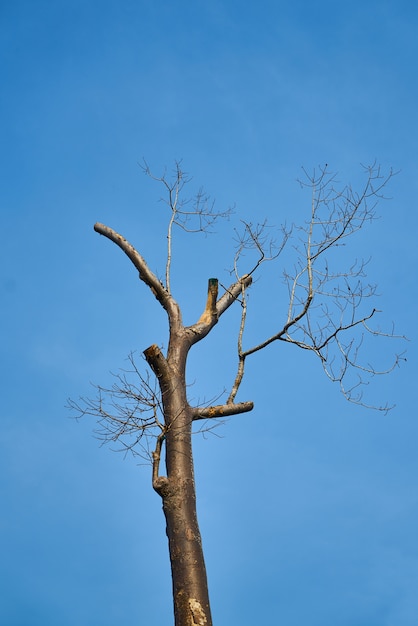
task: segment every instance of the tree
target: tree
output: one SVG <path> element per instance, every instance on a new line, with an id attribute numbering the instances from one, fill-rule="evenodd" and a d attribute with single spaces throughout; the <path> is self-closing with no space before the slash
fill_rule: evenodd
<path id="1" fill-rule="evenodd" d="M 253 410 L 252 401 L 237 402 L 236 398 L 244 376 L 246 359 L 276 342 L 286 342 L 316 355 L 330 380 L 338 383 L 345 397 L 351 402 L 366 405 L 362 391 L 370 376 L 389 372 L 398 365 L 402 355 L 396 355 L 390 367 L 382 372 L 360 360 L 365 335 L 394 337 L 394 331 L 385 333 L 371 325 L 379 311 L 367 303 L 376 293 L 376 288 L 365 281 L 366 261 L 356 261 L 343 270 L 333 268 L 336 250 L 375 217 L 375 207 L 393 173 L 384 176 L 376 165 L 365 168 L 365 182 L 360 192 L 356 192 L 349 186 L 338 187 L 337 178 L 324 167 L 310 175 L 305 171 L 301 185 L 311 188 L 311 209 L 305 225 L 281 228 L 280 244 L 269 238 L 267 224 L 243 223 L 241 232 L 236 231 L 236 247 L 233 262 L 233 282 L 220 296 L 218 278 L 209 278 L 206 305 L 199 319 L 190 326 L 183 326 L 181 309 L 171 290 L 172 233 L 176 227 L 189 232 L 208 232 L 216 221 L 227 216 L 229 212 L 216 212 L 203 190 L 198 193 L 192 205 L 182 199 L 183 187 L 190 180 L 177 162 L 173 177 L 154 177 L 146 163 L 144 172 L 163 186 L 169 213 L 164 281 L 158 278 L 141 255 L 123 236 L 104 224 L 96 223 L 93 229 L 121 248 L 167 315 L 169 328 L 169 341 L 165 355 L 156 342 L 142 352 L 151 372 L 141 373 L 133 354 L 129 355 L 130 369 L 116 374 L 114 384 L 107 388 L 98 386 L 95 399 L 82 398 L 77 402 L 70 400 L 68 405 L 80 415 L 94 415 L 98 420 L 98 436 L 105 442 L 120 442 L 125 450 L 148 455 L 152 464 L 152 486 L 162 500 L 167 532 L 172 575 L 175 624 L 179 626 L 212 625 L 204 557 L 197 518 L 192 447 L 192 425 L 204 419 L 210 424 L 217 419 Z M 230 390 L 223 403 L 206 406 L 192 406 L 187 397 L 186 363 L 191 347 L 206 337 L 232 304 L 241 308 L 241 319 L 237 333 L 237 370 Z M 279 257 L 290 239 L 293 243 L 296 259 L 293 270 L 283 272 L 288 294 L 287 308 L 274 333 L 252 346 L 244 348 L 244 334 L 248 306 L 247 295 L 254 277 L 264 262 L 272 262 Z M 254 256 L 250 266 L 241 271 L 249 250 Z M 159 470 L 163 448 L 165 453 L 165 475 Z M 384 405 L 373 408 L 386 412 L 391 407 Z"/>

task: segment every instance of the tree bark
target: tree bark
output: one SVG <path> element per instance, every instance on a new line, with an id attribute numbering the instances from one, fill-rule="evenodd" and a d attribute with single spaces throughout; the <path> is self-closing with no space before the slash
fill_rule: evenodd
<path id="1" fill-rule="evenodd" d="M 207 578 L 201 539 L 197 518 L 194 473 L 191 445 L 191 422 L 189 416 L 189 424 L 180 429 L 175 428 L 166 438 L 166 457 L 168 488 L 162 492 L 163 508 L 166 520 L 172 574 L 175 626 L 212 626 L 209 601 Z"/>
<path id="2" fill-rule="evenodd" d="M 188 404 L 186 396 L 185 363 L 190 341 L 184 332 L 175 337 L 171 337 L 167 360 L 162 354 L 158 347 L 154 345 L 144 351 L 144 355 L 159 381 L 162 394 L 165 423 L 165 443 L 166 477 L 158 474 L 159 455 L 153 457 L 158 468 L 153 473 L 153 487 L 161 497 L 165 516 L 172 576 L 175 626 L 212 626 L 206 571 L 200 532 L 197 519 L 195 487 L 191 437 L 193 416 L 193 411 Z"/>

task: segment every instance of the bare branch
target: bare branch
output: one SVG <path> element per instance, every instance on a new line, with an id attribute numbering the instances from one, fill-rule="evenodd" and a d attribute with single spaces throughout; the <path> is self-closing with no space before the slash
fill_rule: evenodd
<path id="1" fill-rule="evenodd" d="M 218 301 L 216 305 L 217 314 L 218 318 L 235 302 L 242 293 L 243 288 L 246 289 L 252 284 L 252 276 L 249 274 L 245 274 L 234 283 L 230 287 L 226 289 L 224 294 Z"/>
<path id="2" fill-rule="evenodd" d="M 243 286 L 241 294 L 241 317 L 237 343 L 238 359 L 238 366 L 236 376 L 229 396 L 227 402 L 228 404 L 234 402 L 243 378 L 245 369 L 245 359 L 246 357 L 243 351 L 243 335 L 246 323 L 247 307 L 246 289 Z"/>
<path id="3" fill-rule="evenodd" d="M 182 168 L 181 161 L 176 161 L 173 174 L 169 179 L 165 173 L 158 177 L 153 174 L 147 162 L 143 160 L 141 167 L 145 174 L 154 180 L 162 184 L 167 195 L 161 199 L 168 207 L 171 213 L 167 229 L 167 255 L 165 277 L 167 291 L 171 293 L 170 279 L 172 259 L 173 227 L 177 226 L 188 233 L 210 233 L 216 221 L 221 218 L 227 218 L 233 213 L 232 208 L 225 211 L 216 211 L 214 202 L 210 198 L 201 187 L 196 193 L 192 199 L 184 199 L 181 194 L 185 185 L 191 182 L 191 178 Z"/>
<path id="4" fill-rule="evenodd" d="M 167 312 L 171 320 L 180 322 L 180 311 L 177 304 L 168 291 L 151 270 L 146 262 L 139 252 L 122 236 L 111 228 L 101 223 L 97 223 L 93 226 L 95 231 L 104 236 L 118 245 L 131 261 L 139 272 L 139 278 L 149 287 L 156 298 Z"/>
<path id="5" fill-rule="evenodd" d="M 281 227 L 281 242 L 278 247 L 275 241 L 266 231 L 267 227 L 267 223 L 265 222 L 254 225 L 243 221 L 244 231 L 240 233 L 236 231 L 236 236 L 237 246 L 234 261 L 234 272 L 237 277 L 239 273 L 238 265 L 244 256 L 246 250 L 255 251 L 256 257 L 251 269 L 245 276 L 251 277 L 258 270 L 262 263 L 276 260 L 284 249 L 292 232 L 292 228 L 288 229 L 285 225 Z M 237 394 L 244 376 L 245 366 L 245 361 L 247 353 L 243 351 L 243 336 L 246 322 L 247 312 L 247 285 L 240 280 L 237 285 L 241 284 L 240 296 L 239 301 L 241 305 L 241 317 L 237 343 L 238 355 L 238 362 L 237 371 L 231 391 L 226 404 L 233 403 Z"/>
<path id="6" fill-rule="evenodd" d="M 275 239 L 267 231 L 273 227 L 268 225 L 266 220 L 262 223 L 253 224 L 242 220 L 244 228 L 242 232 L 235 230 L 236 251 L 234 261 L 234 273 L 238 279 L 240 273 L 238 266 L 239 262 L 245 257 L 245 253 L 249 251 L 256 253 L 256 257 L 252 267 L 248 270 L 247 274 L 252 275 L 257 271 L 262 263 L 277 259 L 282 252 L 286 245 L 292 232 L 292 228 L 288 228 L 284 224 L 281 228 L 281 244 L 277 245 Z"/>
<path id="7" fill-rule="evenodd" d="M 374 307 L 364 312 L 364 302 L 376 294 L 375 286 L 364 282 L 367 261 L 356 261 L 346 270 L 330 271 L 331 263 L 335 261 L 337 249 L 344 244 L 347 237 L 353 235 L 376 217 L 375 208 L 378 200 L 384 198 L 382 190 L 394 174 L 391 169 L 388 175 L 382 175 L 380 168 L 374 165 L 364 169 L 367 177 L 362 190 L 358 193 L 348 186 L 338 189 L 335 175 L 329 173 L 327 166 L 310 176 L 305 172 L 306 180 L 300 184 L 311 189 L 311 218 L 305 225 L 295 228 L 297 260 L 293 271 L 283 273 L 288 288 L 289 300 L 286 319 L 278 331 L 252 347 L 244 350 L 242 344 L 247 311 L 245 292 L 241 294 L 242 315 L 238 338 L 238 369 L 229 400 L 234 400 L 243 377 L 246 358 L 277 341 L 287 342 L 314 353 L 319 357 L 328 377 L 335 382 L 339 382 L 344 395 L 350 400 L 362 404 L 362 398 L 357 389 L 368 382 L 364 378 L 387 372 L 397 366 L 402 355 L 395 355 L 392 365 L 383 372 L 372 366 L 365 367 L 359 360 L 359 352 L 363 341 L 362 334 L 355 340 L 351 333 L 360 327 L 367 333 L 377 336 L 395 338 L 394 334 L 371 329 L 366 323 L 378 312 Z M 246 234 L 239 242 L 238 256 L 248 247 L 252 246 L 259 255 L 253 271 L 265 260 L 264 248 L 260 239 L 261 230 L 254 230 L 246 224 Z M 343 383 L 351 370 L 357 371 L 359 378 L 354 387 L 346 388 Z M 340 337 L 348 333 L 351 337 L 347 345 Z M 388 410 L 386 406 L 376 406 L 380 410 Z"/>
<path id="8" fill-rule="evenodd" d="M 218 418 L 239 414 L 251 411 L 254 406 L 253 402 L 249 401 L 248 402 L 234 403 L 229 403 L 222 405 L 218 405 L 206 407 L 194 408 L 193 411 L 193 420 L 198 420 Z"/>
<path id="9" fill-rule="evenodd" d="M 161 455 L 162 446 L 165 438 L 165 434 L 163 431 L 157 438 L 155 449 L 152 453 L 152 484 L 155 491 L 161 495 L 168 489 L 168 480 L 166 476 L 159 476 L 159 470 Z"/>

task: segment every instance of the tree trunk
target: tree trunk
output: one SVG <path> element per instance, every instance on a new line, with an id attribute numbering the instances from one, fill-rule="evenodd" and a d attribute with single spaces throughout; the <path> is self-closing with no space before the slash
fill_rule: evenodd
<path id="1" fill-rule="evenodd" d="M 189 343 L 185 337 L 177 337 L 177 341 L 173 341 L 166 360 L 157 346 L 151 346 L 144 353 L 159 381 L 162 393 L 165 427 L 166 476 L 158 476 L 159 454 L 154 456 L 153 488 L 161 495 L 165 515 L 172 575 L 175 626 L 212 626 L 206 571 L 196 508 L 196 499 L 191 438 L 193 415 L 186 396 L 185 364 Z"/>
<path id="2" fill-rule="evenodd" d="M 180 431 L 175 430 L 166 437 L 166 456 L 168 487 L 162 494 L 163 508 L 166 520 L 172 574 L 175 626 L 212 626 L 210 611 L 206 571 L 199 527 L 197 519 L 195 486 L 191 445 L 191 422 Z"/>

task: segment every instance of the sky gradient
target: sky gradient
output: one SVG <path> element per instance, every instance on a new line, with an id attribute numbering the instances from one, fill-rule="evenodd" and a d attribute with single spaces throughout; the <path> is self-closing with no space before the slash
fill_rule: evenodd
<path id="1" fill-rule="evenodd" d="M 368 391 L 371 401 L 397 405 L 386 415 L 349 404 L 324 375 L 319 361 L 289 345 L 274 345 L 251 361 L 238 399 L 255 401 L 254 412 L 231 418 L 212 435 L 196 436 L 194 443 L 199 514 L 215 625 L 272 623 L 293 626 L 416 626 L 418 611 L 418 424 L 414 389 L 417 377 L 416 322 L 417 280 L 416 211 L 418 154 L 417 5 L 401 0 L 336 2 L 261 1 L 250 6 L 231 0 L 158 1 L 18 1 L 0 3 L 1 147 L 0 209 L 3 227 L 0 274 L 2 343 L 1 376 L 0 484 L 1 496 L 0 623 L 9 626 L 103 626 L 172 623 L 171 581 L 161 500 L 151 489 L 150 467 L 102 447 L 92 435 L 94 421 L 74 421 L 65 407 L 67 398 L 92 394 L 90 382 L 106 384 L 133 350 L 139 353 L 153 343 L 167 345 L 166 319 L 120 250 L 92 230 L 96 220 L 106 223 L 128 238 L 160 276 L 164 273 L 167 213 L 158 184 L 146 178 L 138 165 L 144 157 L 158 176 L 178 158 L 191 176 L 190 197 L 203 185 L 220 210 L 233 206 L 236 213 L 209 237 L 179 235 L 174 241 L 173 292 L 183 308 L 185 324 L 199 319 L 209 276 L 227 284 L 234 251 L 234 230 L 241 220 L 301 223 L 309 217 L 310 196 L 296 183 L 302 172 L 327 163 L 344 183 L 361 184 L 363 164 L 380 163 L 384 171 L 397 170 L 377 211 L 381 217 L 346 246 L 347 259 L 369 258 L 368 278 L 379 287 L 380 324 L 410 338 L 406 345 L 375 342 L 369 356 L 384 367 L 395 350 L 408 349 L 407 362 L 389 376 L 373 380 Z M 206 340 L 192 350 L 188 371 L 191 399 L 216 397 L 234 378 L 237 313 L 230 311 Z M 278 292 L 283 268 L 280 260 L 261 274 L 250 296 L 249 343 L 287 314 Z"/>

